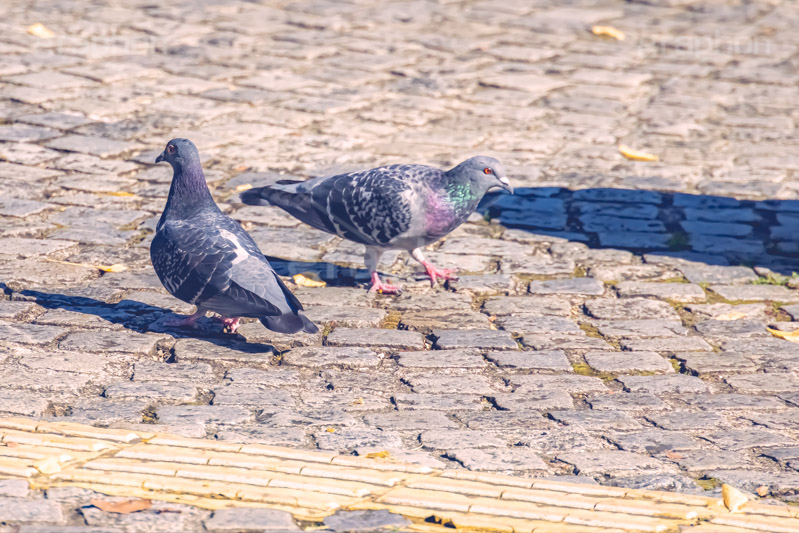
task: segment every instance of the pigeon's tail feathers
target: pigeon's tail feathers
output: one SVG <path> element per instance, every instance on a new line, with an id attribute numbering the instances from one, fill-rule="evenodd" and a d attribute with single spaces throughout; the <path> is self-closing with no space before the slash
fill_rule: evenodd
<path id="1" fill-rule="evenodd" d="M 323 209 L 318 209 L 314 203 L 314 199 L 311 193 L 305 190 L 298 190 L 299 186 L 307 182 L 288 180 L 283 180 L 272 186 L 249 189 L 240 195 L 242 202 L 249 205 L 272 205 L 282 209 L 303 222 L 323 231 L 335 233 L 335 229 Z"/>
<path id="2" fill-rule="evenodd" d="M 316 334 L 319 330 L 317 326 L 301 312 L 296 313 L 288 313 L 277 316 L 269 316 L 261 317 L 260 320 L 265 327 L 273 331 L 290 334 L 301 332 Z"/>

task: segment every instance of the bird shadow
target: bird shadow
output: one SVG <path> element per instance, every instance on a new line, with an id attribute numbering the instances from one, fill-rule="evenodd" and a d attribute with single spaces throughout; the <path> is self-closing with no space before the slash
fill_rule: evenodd
<path id="1" fill-rule="evenodd" d="M 477 210 L 486 217 L 495 220 L 507 228 L 579 242 L 596 249 L 619 249 L 641 254 L 653 261 L 667 257 L 720 266 L 737 265 L 752 267 L 765 267 L 779 274 L 792 275 L 799 267 L 799 233 L 795 229 L 799 223 L 799 200 L 740 200 L 732 197 L 618 188 L 593 188 L 574 190 L 556 187 L 525 187 L 517 189 L 514 196 L 493 193 L 486 196 Z"/>
<path id="2" fill-rule="evenodd" d="M 167 334 L 176 339 L 189 338 L 202 340 L 218 346 L 235 350 L 244 353 L 255 354 L 268 352 L 279 353 L 273 345 L 247 341 L 242 335 L 223 333 L 221 323 L 210 318 L 202 318 L 197 321 L 198 329 L 163 326 L 164 319 L 177 316 L 174 312 L 168 309 L 137 301 L 124 299 L 114 304 L 109 303 L 89 297 L 29 289 L 16 291 L 10 288 L 5 283 L 0 283 L 0 290 L 13 300 L 33 302 L 48 310 L 61 310 L 95 316 L 111 324 L 120 325 L 126 329 L 140 333 L 158 333 Z"/>

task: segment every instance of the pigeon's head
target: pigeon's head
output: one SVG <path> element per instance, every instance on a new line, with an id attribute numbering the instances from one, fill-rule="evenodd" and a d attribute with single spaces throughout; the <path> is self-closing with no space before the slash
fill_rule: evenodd
<path id="1" fill-rule="evenodd" d="M 455 168 L 452 172 L 456 172 L 460 177 L 468 179 L 482 191 L 487 191 L 494 188 L 501 188 L 513 194 L 513 188 L 510 184 L 502 164 L 495 158 L 484 156 L 475 156 L 463 162 Z"/>
<path id="2" fill-rule="evenodd" d="M 190 140 L 186 139 L 177 138 L 169 141 L 166 146 L 163 152 L 156 158 L 155 163 L 159 163 L 165 161 L 169 163 L 176 170 L 188 167 L 192 167 L 199 164 L 199 154 L 197 148 Z"/>

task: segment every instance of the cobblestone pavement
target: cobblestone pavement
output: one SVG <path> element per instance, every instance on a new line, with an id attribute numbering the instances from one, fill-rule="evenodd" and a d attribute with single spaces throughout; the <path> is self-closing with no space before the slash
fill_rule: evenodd
<path id="1" fill-rule="evenodd" d="M 379 451 L 427 465 L 713 494 L 721 481 L 780 500 L 796 499 L 799 480 L 799 345 L 772 336 L 766 326 L 791 333 L 799 316 L 798 266 L 797 135 L 799 5 L 790 1 L 616 0 L 395 2 L 313 0 L 290 2 L 181 1 L 61 2 L 6 0 L 0 4 L 0 273 L 4 299 L 0 301 L 0 413 L 364 454 Z M 496 155 L 509 170 L 517 196 L 499 196 L 427 256 L 436 264 L 465 272 L 459 282 L 432 289 L 406 254 L 386 254 L 381 269 L 405 285 L 402 297 L 369 296 L 359 247 L 306 227 L 277 209 L 241 206 L 236 191 L 290 176 L 306 177 L 400 161 L 447 166 L 474 154 Z M 169 315 L 192 310 L 164 292 L 149 265 L 148 245 L 169 186 L 171 170 L 151 164 L 166 140 L 187 136 L 200 147 L 213 193 L 224 209 L 243 222 L 284 275 L 316 270 L 327 288 L 291 287 L 324 331 L 317 335 L 280 336 L 249 322 L 231 337 L 209 318 L 197 334 L 160 326 Z M 21 527 L 27 532 L 80 524 L 125 529 L 176 529 L 170 513 L 138 513 L 129 520 L 85 506 L 85 494 L 60 490 L 46 496 L 0 484 L 0 523 L 48 523 Z M 627 161 L 616 149 L 619 142 L 660 155 L 657 163 Z M 593 24 L 611 25 L 627 33 L 623 41 L 591 34 Z M 180 528 L 197 529 L 210 512 L 180 513 Z M 104 273 L 91 265 L 116 265 L 128 270 Z"/>

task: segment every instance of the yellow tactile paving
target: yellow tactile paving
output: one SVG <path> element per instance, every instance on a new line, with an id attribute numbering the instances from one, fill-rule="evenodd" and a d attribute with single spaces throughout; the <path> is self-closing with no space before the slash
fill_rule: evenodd
<path id="1" fill-rule="evenodd" d="M 115 496 L 138 497 L 188 504 L 210 509 L 233 507 L 269 507 L 290 512 L 299 519 L 313 524 L 339 509 L 384 509 L 402 514 L 413 521 L 410 532 L 490 531 L 506 533 L 659 532 L 733 530 L 739 532 L 767 531 L 799 533 L 799 508 L 749 502 L 739 513 L 730 513 L 719 499 L 694 495 L 578 484 L 459 470 L 436 471 L 426 467 L 396 462 L 390 458 L 372 459 L 264 445 L 214 441 L 145 432 L 98 428 L 71 423 L 56 423 L 17 418 L 0 418 L 0 477 L 26 478 L 33 487 L 78 486 Z"/>

